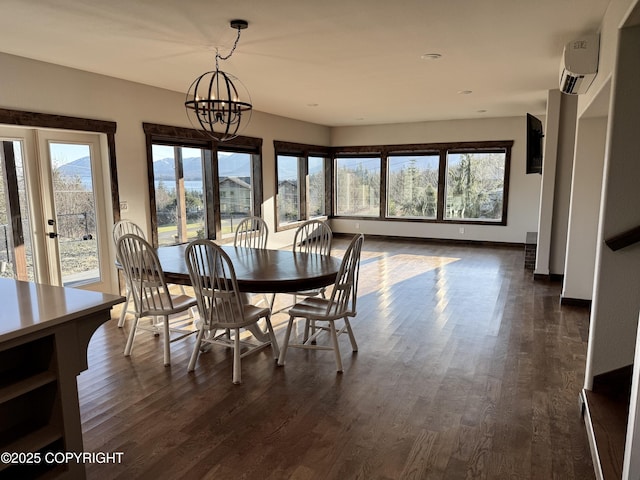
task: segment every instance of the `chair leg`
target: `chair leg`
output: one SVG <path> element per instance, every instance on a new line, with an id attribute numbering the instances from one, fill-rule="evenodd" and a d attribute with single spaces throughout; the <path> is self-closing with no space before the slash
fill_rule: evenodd
<path id="1" fill-rule="evenodd" d="M 330 335 L 332 340 L 337 370 L 340 374 L 343 370 L 341 358 L 338 341 L 337 334 L 335 327 L 335 321 L 329 321 Z"/>
<path id="2" fill-rule="evenodd" d="M 200 351 L 202 339 L 204 335 L 204 329 L 205 328 L 201 327 L 198 332 L 193 351 L 192 352 L 188 366 L 188 372 L 194 371 L 198 355 Z"/>
<path id="3" fill-rule="evenodd" d="M 117 326 L 121 329 L 124 325 L 126 320 L 126 316 L 131 299 L 131 293 L 128 288 L 127 288 L 125 296 L 125 301 L 122 305 L 122 308 Z"/>
<path id="4" fill-rule="evenodd" d="M 170 340 L 169 321 L 168 316 L 163 316 L 164 324 L 164 336 L 163 340 L 164 348 L 164 363 L 165 367 L 170 365 Z"/>
<path id="5" fill-rule="evenodd" d="M 345 316 L 344 320 L 348 335 L 352 346 L 352 351 L 357 353 L 358 349 L 358 348 L 350 323 L 347 316 L 346 318 Z"/>
<path id="6" fill-rule="evenodd" d="M 125 348 L 124 353 L 125 356 L 130 356 L 136 331 L 137 326 L 139 321 L 139 317 L 136 315 L 132 324 L 131 327 Z"/>
<path id="7" fill-rule="evenodd" d="M 234 341 L 233 364 L 233 384 L 241 384 L 241 355 L 240 348 L 241 350 L 240 339 L 240 334 L 239 329 L 235 329 Z"/>
<path id="8" fill-rule="evenodd" d="M 274 356 L 274 360 L 278 360 L 279 356 L 279 348 L 275 334 L 270 320 L 270 315 L 266 315 L 265 318 L 268 333 L 270 338 L 272 351 Z"/>
<path id="9" fill-rule="evenodd" d="M 294 317 L 290 316 L 285 335 L 284 340 L 284 344 L 280 350 L 278 362 L 279 367 L 284 365 L 290 337 L 294 320 Z"/>

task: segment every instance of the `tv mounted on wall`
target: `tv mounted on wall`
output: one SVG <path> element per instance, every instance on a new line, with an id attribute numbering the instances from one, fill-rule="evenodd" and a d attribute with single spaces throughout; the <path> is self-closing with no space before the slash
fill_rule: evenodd
<path id="1" fill-rule="evenodd" d="M 543 136 L 542 122 L 537 118 L 530 114 L 527 114 L 527 134 L 526 167 L 526 174 L 537 173 L 542 173 L 543 149 Z"/>

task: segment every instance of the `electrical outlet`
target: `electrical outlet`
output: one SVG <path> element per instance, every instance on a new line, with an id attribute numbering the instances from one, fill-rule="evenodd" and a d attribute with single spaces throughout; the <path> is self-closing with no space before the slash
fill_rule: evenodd
<path id="1" fill-rule="evenodd" d="M 126 201 L 121 201 L 120 204 L 120 211 L 123 212 L 128 211 L 128 202 Z"/>
<path id="2" fill-rule="evenodd" d="M 357 231 L 358 230 L 360 229 L 360 225 L 359 223 L 355 223 L 355 227 Z"/>
<path id="3" fill-rule="evenodd" d="M 464 234 L 465 232 L 465 228 L 463 227 L 459 227 L 459 232 L 460 234 Z"/>

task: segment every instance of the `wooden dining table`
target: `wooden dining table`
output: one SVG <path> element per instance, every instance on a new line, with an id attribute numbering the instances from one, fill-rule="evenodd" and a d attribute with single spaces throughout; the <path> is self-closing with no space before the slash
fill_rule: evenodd
<path id="1" fill-rule="evenodd" d="M 242 292 L 261 293 L 279 293 L 309 290 L 327 286 L 333 283 L 340 267 L 341 260 L 331 256 L 298 252 L 287 250 L 258 249 L 223 245 L 223 250 L 228 254 L 234 267 L 239 288 Z M 167 281 L 175 284 L 190 285 L 189 275 L 184 254 L 188 244 L 158 247 L 157 253 Z"/>
<path id="2" fill-rule="evenodd" d="M 334 283 L 342 261 L 332 256 L 282 250 L 260 249 L 222 245 L 223 249 L 229 256 L 234 268 L 239 289 L 246 293 L 282 293 L 311 290 L 327 286 Z M 187 285 L 191 284 L 185 258 L 185 251 L 188 244 L 171 245 L 157 248 L 158 257 L 168 283 Z M 269 342 L 269 335 L 255 325 L 248 329 L 260 342 Z"/>

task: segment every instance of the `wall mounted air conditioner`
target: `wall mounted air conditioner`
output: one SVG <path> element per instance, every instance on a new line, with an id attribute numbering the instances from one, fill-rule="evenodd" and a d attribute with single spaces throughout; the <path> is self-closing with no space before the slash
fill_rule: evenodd
<path id="1" fill-rule="evenodd" d="M 559 86 L 561 91 L 566 94 L 582 94 L 586 92 L 596 76 L 598 68 L 599 48 L 599 34 L 593 34 L 570 42 L 565 45 L 560 69 L 560 81 Z"/>

